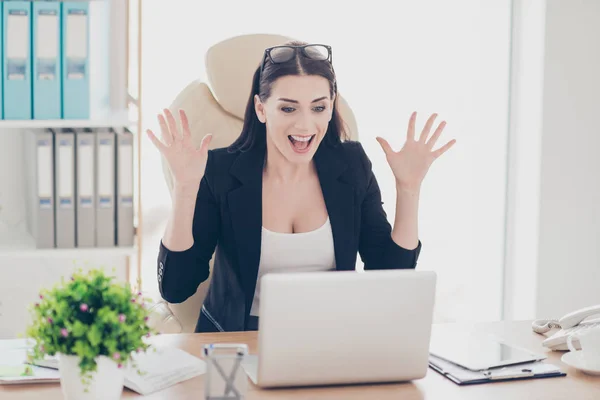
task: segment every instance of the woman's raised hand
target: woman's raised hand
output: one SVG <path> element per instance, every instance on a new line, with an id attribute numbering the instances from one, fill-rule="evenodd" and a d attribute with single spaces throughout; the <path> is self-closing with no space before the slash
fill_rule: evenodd
<path id="1" fill-rule="evenodd" d="M 169 109 L 164 109 L 164 117 L 161 113 L 158 116 L 161 132 L 161 137 L 162 141 L 157 138 L 151 130 L 147 130 L 148 136 L 167 161 L 173 176 L 175 186 L 189 188 L 197 190 L 204 175 L 208 156 L 208 147 L 211 141 L 212 135 L 208 134 L 202 139 L 200 147 L 196 148 L 193 144 L 191 138 L 191 134 L 187 117 L 183 110 L 179 110 L 179 116 L 181 120 L 181 130 L 177 129 L 176 121 Z"/>

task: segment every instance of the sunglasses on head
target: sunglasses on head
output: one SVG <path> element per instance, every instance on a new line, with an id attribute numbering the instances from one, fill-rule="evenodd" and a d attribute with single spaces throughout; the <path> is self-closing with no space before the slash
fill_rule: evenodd
<path id="1" fill-rule="evenodd" d="M 322 44 L 308 44 L 306 45 L 293 46 L 291 45 L 284 45 L 276 46 L 265 49 L 260 69 L 261 75 L 265 66 L 265 62 L 268 58 L 273 64 L 278 64 L 287 62 L 293 59 L 299 51 L 302 56 L 314 60 L 332 62 L 332 51 L 330 46 Z"/>

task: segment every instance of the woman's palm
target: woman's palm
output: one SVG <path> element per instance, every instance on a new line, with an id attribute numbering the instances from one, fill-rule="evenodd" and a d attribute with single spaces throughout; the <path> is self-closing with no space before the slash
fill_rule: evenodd
<path id="1" fill-rule="evenodd" d="M 162 141 L 157 138 L 151 130 L 147 130 L 148 135 L 154 144 L 165 158 L 170 168 L 175 184 L 183 186 L 199 186 L 201 180 L 205 171 L 208 154 L 208 148 L 212 135 L 208 134 L 202 140 L 200 147 L 197 149 L 193 144 L 187 116 L 183 110 L 179 111 L 181 122 L 181 131 L 177 129 L 176 122 L 170 110 L 164 109 L 165 117 L 160 113 L 158 117 L 160 125 Z"/>

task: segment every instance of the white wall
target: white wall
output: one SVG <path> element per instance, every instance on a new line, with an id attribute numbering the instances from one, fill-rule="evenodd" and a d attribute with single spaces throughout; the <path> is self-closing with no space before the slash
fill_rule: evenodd
<path id="1" fill-rule="evenodd" d="M 576 308 L 600 303 L 600 58 L 600 2 L 589 0 L 547 0 L 543 127 L 540 221 L 538 284 L 536 312 L 538 316 L 560 316 Z"/>
<path id="2" fill-rule="evenodd" d="M 503 317 L 507 319 L 525 319 L 535 316 L 537 279 L 539 228 L 540 184 L 543 108 L 545 23 L 545 0 L 515 0 L 513 4 L 511 60 L 511 74 L 509 143 L 507 181 L 506 240 L 504 288 Z"/>
<path id="3" fill-rule="evenodd" d="M 581 307 L 600 304 L 600 215 L 600 161 L 600 130 L 597 120 L 600 108 L 600 45 L 600 26 L 596 23 L 600 15 L 600 2 L 580 0 L 567 2 L 559 0 L 515 0 L 511 103 L 511 116 L 506 255 L 504 319 L 556 318 Z"/>

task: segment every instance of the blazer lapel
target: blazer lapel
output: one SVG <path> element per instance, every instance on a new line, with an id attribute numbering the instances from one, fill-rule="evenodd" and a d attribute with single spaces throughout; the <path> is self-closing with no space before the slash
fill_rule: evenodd
<path id="1" fill-rule="evenodd" d="M 354 270 L 356 262 L 354 250 L 350 251 L 347 249 L 355 249 L 354 238 L 355 225 L 354 198 L 354 186 L 342 181 L 342 173 L 348 168 L 341 146 L 332 147 L 327 143 L 322 143 L 315 154 L 314 159 L 331 225 L 334 242 L 334 250 L 337 270 Z"/>
<path id="2" fill-rule="evenodd" d="M 240 277 L 246 300 L 246 311 L 248 312 L 252 304 L 257 278 L 260 259 L 262 226 L 262 184 L 265 149 L 264 144 L 257 144 L 254 148 L 239 155 L 231 168 L 230 173 L 240 181 L 242 185 L 228 193 L 228 201 L 240 269 Z"/>
<path id="3" fill-rule="evenodd" d="M 240 270 L 240 277 L 246 300 L 246 313 L 250 310 L 254 296 L 260 259 L 262 232 L 262 185 L 264 161 L 267 146 L 263 143 L 239 155 L 229 171 L 241 182 L 241 186 L 228 193 L 228 202 L 234 234 Z M 341 180 L 342 173 L 348 168 L 341 147 L 333 148 L 327 143 L 322 143 L 315 154 L 314 159 L 332 229 L 337 270 L 354 270 L 356 260 L 354 251 L 347 250 L 356 248 L 353 242 L 355 229 L 354 212 L 354 186 Z"/>

